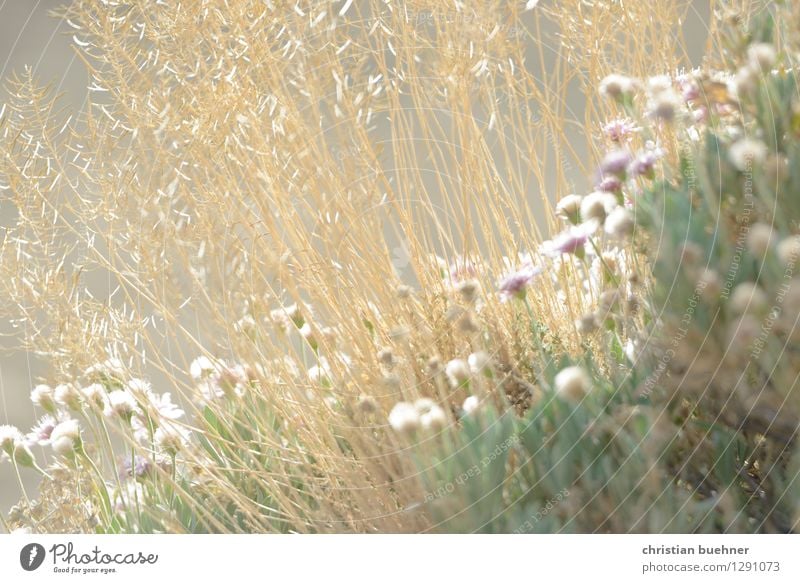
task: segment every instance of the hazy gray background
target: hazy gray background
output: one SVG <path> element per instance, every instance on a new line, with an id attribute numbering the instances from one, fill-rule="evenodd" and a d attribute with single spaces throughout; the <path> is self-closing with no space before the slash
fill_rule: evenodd
<path id="1" fill-rule="evenodd" d="M 30 66 L 39 81 L 52 83 L 57 92 L 65 92 L 64 104 L 77 109 L 81 108 L 85 97 L 86 77 L 82 62 L 76 57 L 71 45 L 72 32 L 68 26 L 49 15 L 49 11 L 63 4 L 66 0 L 0 0 L 0 78 L 5 79 L 14 72 L 21 72 L 25 66 Z M 44 364 L 31 357 L 10 349 L 16 344 L 9 322 L 0 322 L 0 424 L 11 423 L 26 431 L 35 420 L 35 411 L 29 399 L 29 393 L 37 376 L 46 375 Z M 709 9 L 708 0 L 693 0 L 693 16 L 685 24 L 684 28 L 694 64 L 698 64 L 704 49 Z M 21 497 L 10 465 L 5 464 L 0 467 L 0 512 L 5 514 L 8 508 Z M 579 117 L 583 99 L 582 95 L 574 95 L 569 105 Z M 3 87 L 0 91 L 0 103 L 5 101 L 7 95 Z M 542 0 L 550 5 L 558 0 Z M 0 226 L 6 222 L 0 215 Z"/>

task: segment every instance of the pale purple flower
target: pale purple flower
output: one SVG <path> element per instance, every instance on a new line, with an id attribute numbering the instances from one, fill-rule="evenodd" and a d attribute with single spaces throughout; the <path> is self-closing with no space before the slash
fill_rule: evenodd
<path id="1" fill-rule="evenodd" d="M 26 440 L 31 445 L 39 445 L 44 446 L 49 445 L 53 431 L 60 422 L 67 419 L 63 416 L 58 419 L 49 414 L 40 418 L 27 435 Z"/>
<path id="2" fill-rule="evenodd" d="M 621 179 L 625 178 L 628 166 L 632 158 L 631 153 L 626 149 L 616 149 L 607 153 L 603 159 L 600 166 L 600 177 L 602 178 L 611 175 L 615 176 Z"/>
<path id="3" fill-rule="evenodd" d="M 634 160 L 630 164 L 628 171 L 633 176 L 643 176 L 651 179 L 655 177 L 655 164 L 663 155 L 663 151 L 658 148 L 643 151 L 638 154 Z"/>
<path id="4" fill-rule="evenodd" d="M 582 256 L 584 251 L 584 247 L 586 243 L 598 227 L 597 221 L 592 220 L 577 226 L 571 227 L 559 234 L 552 240 L 544 242 L 539 250 L 543 255 L 551 257 L 558 257 L 564 254 L 574 254 L 578 256 Z"/>
<path id="5" fill-rule="evenodd" d="M 541 268 L 530 265 L 525 265 L 516 271 L 504 277 L 499 284 L 499 290 L 501 301 L 505 302 L 511 299 L 516 298 L 523 299 L 527 288 L 536 276 L 542 272 Z"/>
<path id="6" fill-rule="evenodd" d="M 457 256 L 453 262 L 449 266 L 450 279 L 456 282 L 474 278 L 477 274 L 478 271 L 476 262 L 470 257 Z"/>
<path id="7" fill-rule="evenodd" d="M 603 127 L 604 134 L 613 142 L 617 144 L 630 141 L 634 133 L 638 132 L 640 128 L 636 126 L 634 122 L 627 118 L 619 118 L 606 123 Z"/>
<path id="8" fill-rule="evenodd" d="M 608 192 L 615 193 L 620 192 L 622 188 L 622 181 L 616 176 L 611 175 L 603 178 L 597 185 L 597 190 L 604 192 Z"/>

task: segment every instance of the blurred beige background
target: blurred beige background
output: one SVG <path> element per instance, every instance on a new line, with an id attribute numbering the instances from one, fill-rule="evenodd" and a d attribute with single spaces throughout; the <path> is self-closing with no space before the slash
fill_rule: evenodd
<path id="1" fill-rule="evenodd" d="M 64 104 L 76 109 L 81 108 L 85 97 L 86 75 L 82 64 L 72 49 L 72 35 L 70 26 L 49 15 L 51 10 L 63 4 L 66 0 L 0 0 L 0 76 L 4 79 L 28 65 L 40 81 L 52 83 L 57 92 L 66 94 Z M 12 350 L 16 343 L 15 332 L 8 321 L 0 321 L 0 424 L 13 424 L 26 431 L 35 420 L 35 411 L 29 399 L 29 393 L 37 378 L 47 374 L 45 364 L 34 357 Z M 689 45 L 693 64 L 699 64 L 706 39 L 706 26 L 709 16 L 709 0 L 691 0 L 691 17 L 683 25 Z M 0 466 L 0 512 L 5 514 L 10 506 L 20 498 L 20 492 L 12 469 L 7 463 Z M 584 97 L 580 95 L 573 95 L 568 105 L 580 117 Z M 8 204 L 3 204 L 0 196 L 0 230 L 9 222 Z M 6 100 L 7 92 L 3 87 L 0 91 L 0 104 Z M 543 0 L 542 4 L 555 4 L 558 0 Z M 575 177 L 577 184 L 584 181 L 579 177 Z M 654 73 L 659 72 L 657 64 L 654 64 Z M 35 482 L 30 482 L 30 487 L 35 488 Z"/>

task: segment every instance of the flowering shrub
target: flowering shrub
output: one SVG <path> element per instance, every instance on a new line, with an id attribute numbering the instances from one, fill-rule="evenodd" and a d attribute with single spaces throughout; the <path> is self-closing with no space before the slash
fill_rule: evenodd
<path id="1" fill-rule="evenodd" d="M 766 10 L 718 37 L 723 54 L 704 69 L 668 75 L 651 70 L 654 62 L 675 63 L 675 47 L 655 22 L 680 22 L 673 3 L 639 3 L 627 8 L 568 2 L 555 10 L 483 3 L 475 19 L 425 18 L 425 27 L 392 4 L 368 1 L 357 21 L 314 2 L 286 11 L 254 2 L 218 3 L 217 8 L 80 0 L 66 11 L 92 74 L 90 108 L 80 120 L 58 118 L 50 97 L 29 78 L 19 80 L 3 122 L 1 184 L 19 213 L 0 251 L 8 309 L 27 332 L 24 348 L 46 357 L 53 371 L 29 396 L 42 417 L 27 435 L 11 426 L 0 427 L 0 449 L 23 489 L 22 499 L 5 521 L 8 530 L 120 532 L 790 532 L 800 518 L 796 328 L 800 308 L 798 206 L 793 196 L 800 153 L 793 55 L 800 32 Z M 565 118 L 553 100 L 568 82 L 539 82 L 525 65 L 527 48 L 548 41 L 507 34 L 528 16 L 556 24 L 574 39 L 557 71 L 577 82 L 601 60 L 620 67 L 587 88 L 599 137 L 585 131 L 596 164 L 570 168 L 592 184 L 585 194 L 570 194 L 563 179 L 544 241 L 526 196 L 532 173 L 546 192 L 545 169 L 570 157 Z M 103 304 L 79 281 L 82 268 L 112 278 L 116 289 Z M 635 19 L 644 29 L 600 37 L 612 17 Z M 375 143 L 386 118 L 392 133 L 390 160 Z M 41 474 L 38 496 L 27 495 L 21 471 Z M 488 140 L 498 130 L 513 148 Z M 586 46 L 609 51 L 603 60 Z M 431 169 L 439 185 L 421 177 Z"/>

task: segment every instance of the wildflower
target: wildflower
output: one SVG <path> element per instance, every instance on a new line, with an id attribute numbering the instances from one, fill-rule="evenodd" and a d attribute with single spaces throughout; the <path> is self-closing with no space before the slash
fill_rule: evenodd
<path id="1" fill-rule="evenodd" d="M 399 299 L 405 299 L 409 298 L 412 294 L 412 289 L 410 286 L 400 284 L 396 289 L 396 293 Z"/>
<path id="2" fill-rule="evenodd" d="M 469 381 L 470 377 L 470 371 L 468 363 L 461 359 L 453 359 L 448 362 L 445 368 L 445 373 L 452 387 L 456 388 Z"/>
<path id="3" fill-rule="evenodd" d="M 44 446 L 49 445 L 53 431 L 60 421 L 53 416 L 48 414 L 40 418 L 30 431 L 26 437 L 27 443 Z M 61 420 L 65 420 L 66 418 L 62 416 Z"/>
<path id="4" fill-rule="evenodd" d="M 734 313 L 739 314 L 743 314 L 749 312 L 760 312 L 766 309 L 768 302 L 767 295 L 760 287 L 753 283 L 749 282 L 745 282 L 736 286 L 730 297 L 730 306 Z"/>
<path id="5" fill-rule="evenodd" d="M 785 239 L 778 243 L 776 250 L 779 258 L 785 265 L 794 265 L 800 257 L 800 236 L 796 235 L 785 238 Z"/>
<path id="6" fill-rule="evenodd" d="M 477 351 L 477 352 L 470 354 L 467 360 L 471 373 L 476 375 L 483 374 L 487 376 L 491 376 L 491 365 L 492 363 L 490 355 L 484 351 Z"/>
<path id="7" fill-rule="evenodd" d="M 116 390 L 109 393 L 105 411 L 105 415 L 110 418 L 117 417 L 129 423 L 131 418 L 134 414 L 139 412 L 139 408 L 136 399 L 128 392 L 124 390 Z"/>
<path id="8" fill-rule="evenodd" d="M 126 371 L 122 361 L 114 357 L 112 357 L 103 362 L 92 366 L 87 369 L 84 374 L 91 381 L 95 381 L 103 383 L 116 384 L 121 384 L 126 376 Z"/>
<path id="9" fill-rule="evenodd" d="M 630 151 L 621 148 L 608 152 L 601 162 L 600 167 L 601 176 L 613 175 L 624 181 L 626 176 L 627 170 L 632 158 Z"/>
<path id="10" fill-rule="evenodd" d="M 551 257 L 558 257 L 564 254 L 573 254 L 581 258 L 584 257 L 584 247 L 586 243 L 598 227 L 597 221 L 591 220 L 580 225 L 571 227 L 558 235 L 552 240 L 543 242 L 541 246 L 540 251 L 543 255 Z"/>
<path id="11" fill-rule="evenodd" d="M 668 123 L 674 120 L 682 102 L 681 98 L 672 88 L 661 92 L 653 97 L 651 105 L 651 115 L 656 118 Z"/>
<path id="12" fill-rule="evenodd" d="M 500 299 L 504 302 L 514 298 L 523 299 L 526 293 L 526 289 L 537 275 L 541 274 L 541 269 L 533 266 L 524 266 L 517 271 L 508 275 L 502 279 L 499 285 Z"/>
<path id="13" fill-rule="evenodd" d="M 453 262 L 449 265 L 449 273 L 452 281 L 462 281 L 465 279 L 474 278 L 477 274 L 477 263 L 471 258 L 467 257 L 457 256 Z"/>
<path id="14" fill-rule="evenodd" d="M 672 79 L 667 75 L 657 75 L 649 78 L 647 84 L 648 91 L 653 95 L 661 93 L 672 89 Z"/>
<path id="15" fill-rule="evenodd" d="M 282 332 L 286 332 L 290 330 L 292 325 L 297 328 L 300 328 L 305 323 L 305 319 L 296 303 L 287 306 L 272 310 L 270 313 L 270 319 Z"/>
<path id="16" fill-rule="evenodd" d="M 93 383 L 81 389 L 81 393 L 83 398 L 89 405 L 93 409 L 97 411 L 105 410 L 108 400 L 106 389 L 100 383 Z"/>
<path id="17" fill-rule="evenodd" d="M 619 74 L 610 74 L 603 79 L 600 84 L 599 89 L 600 94 L 608 97 L 618 102 L 626 101 L 632 94 L 636 85 L 633 79 Z"/>
<path id="18" fill-rule="evenodd" d="M 151 384 L 145 380 L 137 378 L 134 378 L 126 383 L 126 388 L 135 399 L 141 402 L 150 400 L 150 399 L 153 394 Z"/>
<path id="19" fill-rule="evenodd" d="M 555 383 L 556 393 L 559 397 L 571 402 L 580 402 L 591 389 L 591 380 L 586 372 L 583 368 L 576 366 L 571 366 L 561 370 L 555 377 L 554 381 Z"/>
<path id="20" fill-rule="evenodd" d="M 57 407 L 54 396 L 53 389 L 48 385 L 44 384 L 40 384 L 35 386 L 31 393 L 30 397 L 33 404 L 38 406 L 51 413 L 55 413 Z"/>
<path id="21" fill-rule="evenodd" d="M 764 223 L 757 223 L 752 226 L 748 232 L 746 242 L 749 251 L 757 258 L 762 258 L 766 256 L 772 245 L 774 238 L 772 228 L 768 225 Z"/>
<path id="22" fill-rule="evenodd" d="M 145 404 L 149 412 L 159 419 L 177 420 L 183 417 L 185 413 L 183 409 L 179 408 L 172 400 L 171 393 L 167 392 L 160 394 L 152 393 Z"/>
<path id="23" fill-rule="evenodd" d="M 8 425 L 2 425 L 0 428 L 0 450 L 9 456 L 12 456 L 17 445 L 25 440 L 18 428 Z"/>
<path id="24" fill-rule="evenodd" d="M 200 356 L 193 360 L 190 366 L 190 376 L 195 382 L 203 380 L 216 373 L 217 369 L 210 359 L 204 356 Z"/>
<path id="25" fill-rule="evenodd" d="M 462 409 L 465 415 L 469 415 L 473 413 L 479 408 L 480 402 L 477 396 L 473 395 L 466 398 L 462 405 Z"/>
<path id="26" fill-rule="evenodd" d="M 80 450 L 82 446 L 79 423 L 73 419 L 66 419 L 58 424 L 52 431 L 50 438 L 50 444 L 54 452 L 58 455 L 65 457 L 70 457 L 76 452 Z"/>
<path id="27" fill-rule="evenodd" d="M 741 172 L 747 172 L 752 171 L 753 164 L 758 165 L 763 163 L 766 157 L 767 151 L 767 147 L 762 141 L 751 138 L 742 138 L 736 142 L 730 147 L 729 156 L 731 163 Z"/>
<path id="28" fill-rule="evenodd" d="M 384 366 L 390 368 L 394 366 L 395 362 L 394 354 L 391 348 L 384 348 L 378 351 L 377 356 L 378 361 Z"/>
<path id="29" fill-rule="evenodd" d="M 427 369 L 429 373 L 432 377 L 440 374 L 443 372 L 443 368 L 441 359 L 437 356 L 433 356 L 428 359 L 427 365 Z"/>
<path id="30" fill-rule="evenodd" d="M 169 455 L 174 456 L 185 448 L 189 441 L 189 434 L 188 430 L 174 424 L 166 424 L 157 428 L 154 435 L 154 442 L 159 448 Z"/>
<path id="31" fill-rule="evenodd" d="M 357 402 L 357 406 L 359 410 L 363 413 L 368 415 L 375 413 L 378 409 L 378 404 L 376 400 L 371 396 L 364 394 L 359 396 Z"/>
<path id="32" fill-rule="evenodd" d="M 388 417 L 389 425 L 397 432 L 404 435 L 409 435 L 414 433 L 420 426 L 420 416 L 416 407 L 408 402 L 399 402 L 392 409 Z"/>
<path id="33" fill-rule="evenodd" d="M 605 229 L 608 234 L 619 239 L 623 239 L 633 233 L 635 225 L 635 221 L 630 211 L 623 207 L 616 207 L 608 216 L 605 223 Z"/>
<path id="34" fill-rule="evenodd" d="M 650 179 L 655 178 L 655 164 L 663 155 L 663 151 L 660 149 L 649 149 L 641 153 L 634 158 L 631 163 L 628 170 L 631 176 L 636 177 L 640 176 Z"/>
<path id="35" fill-rule="evenodd" d="M 767 43 L 754 43 L 749 46 L 747 52 L 750 67 L 757 71 L 766 72 L 771 70 L 777 58 L 777 54 L 774 45 Z"/>
<path id="36" fill-rule="evenodd" d="M 437 431 L 443 429 L 447 423 L 447 418 L 445 412 L 441 407 L 435 404 L 431 404 L 426 410 L 420 412 L 420 424 L 423 429 L 429 431 Z"/>
<path id="37" fill-rule="evenodd" d="M 576 330 L 581 334 L 589 334 L 597 330 L 599 328 L 595 314 L 587 314 L 579 318 L 576 322 Z"/>
<path id="38" fill-rule="evenodd" d="M 722 284 L 720 276 L 716 271 L 709 269 L 704 269 L 699 275 L 697 283 L 697 287 L 700 291 L 700 295 L 706 302 L 711 303 L 715 302 L 719 299 L 722 287 Z"/>
<path id="39" fill-rule="evenodd" d="M 733 89 L 737 96 L 743 97 L 752 94 L 755 90 L 758 79 L 758 75 L 757 71 L 750 67 L 741 67 L 732 81 Z"/>
<path id="40" fill-rule="evenodd" d="M 456 329 L 463 334 L 468 335 L 477 333 L 480 329 L 474 313 L 471 311 L 465 311 L 456 321 Z"/>
<path id="41" fill-rule="evenodd" d="M 134 455 L 132 460 L 128 455 L 122 459 L 119 471 L 119 476 L 122 481 L 131 478 L 138 481 L 142 481 L 150 478 L 156 473 L 156 465 L 160 465 L 165 464 L 163 460 L 159 463 L 154 464 L 152 458 L 148 456 Z"/>
<path id="42" fill-rule="evenodd" d="M 603 132 L 614 144 L 621 144 L 630 141 L 632 135 L 641 129 L 635 125 L 635 123 L 628 118 L 619 118 L 609 122 L 603 126 Z"/>
<path id="43" fill-rule="evenodd" d="M 621 192 L 623 184 L 621 180 L 616 176 L 611 175 L 603 177 L 601 181 L 596 185 L 597 190 L 602 192 L 617 193 Z"/>
<path id="44" fill-rule="evenodd" d="M 615 196 L 609 193 L 603 192 L 593 192 L 582 199 L 580 211 L 581 218 L 586 222 L 596 220 L 601 224 L 605 221 L 606 215 L 619 205 Z"/>
<path id="45" fill-rule="evenodd" d="M 64 383 L 56 386 L 54 392 L 54 400 L 60 405 L 72 410 L 77 411 L 81 409 L 81 392 L 71 383 Z"/>
<path id="46" fill-rule="evenodd" d="M 561 199 L 556 206 L 555 213 L 561 218 L 573 224 L 578 224 L 579 218 L 580 208 L 582 197 L 576 194 L 570 194 Z"/>
<path id="47" fill-rule="evenodd" d="M 456 288 L 462 299 L 467 303 L 471 304 L 475 302 L 478 296 L 480 290 L 480 286 L 477 280 L 473 279 L 469 279 L 459 283 Z"/>

